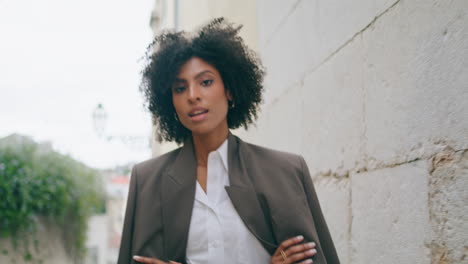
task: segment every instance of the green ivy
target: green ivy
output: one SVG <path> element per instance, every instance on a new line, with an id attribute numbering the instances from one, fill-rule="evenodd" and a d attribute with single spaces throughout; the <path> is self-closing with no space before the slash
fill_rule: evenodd
<path id="1" fill-rule="evenodd" d="M 33 236 L 39 217 L 46 219 L 61 227 L 63 231 L 63 240 L 69 255 L 78 260 L 84 256 L 87 225 L 87 221 L 91 214 L 104 212 L 104 194 L 98 172 L 71 158 L 56 152 L 46 145 L 38 144 L 27 138 L 15 135 L 0 140 L 0 237 L 11 237 L 15 246 L 21 242 L 26 249 L 25 258 L 30 259 L 31 255 L 28 249 L 32 240 L 35 248 L 37 248 L 37 239 Z"/>

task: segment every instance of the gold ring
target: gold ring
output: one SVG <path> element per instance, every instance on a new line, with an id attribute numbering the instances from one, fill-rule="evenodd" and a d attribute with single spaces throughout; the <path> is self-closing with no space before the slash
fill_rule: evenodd
<path id="1" fill-rule="evenodd" d="M 286 253 L 282 250 L 280 252 L 283 258 L 283 261 L 286 261 L 287 257 Z"/>

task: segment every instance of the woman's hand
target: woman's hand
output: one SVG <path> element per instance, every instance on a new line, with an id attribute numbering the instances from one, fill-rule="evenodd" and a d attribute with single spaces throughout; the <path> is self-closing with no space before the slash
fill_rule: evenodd
<path id="1" fill-rule="evenodd" d="M 150 264 L 181 264 L 181 263 L 173 261 L 166 262 L 153 258 L 138 256 L 133 256 L 133 259 L 138 262 Z"/>
<path id="2" fill-rule="evenodd" d="M 301 263 L 299 264 L 313 263 L 311 257 L 315 255 L 317 252 L 315 248 L 315 243 L 312 242 L 299 244 L 305 238 L 302 236 L 297 236 L 286 240 L 282 242 L 273 255 L 271 259 L 271 264 L 280 264 Z"/>

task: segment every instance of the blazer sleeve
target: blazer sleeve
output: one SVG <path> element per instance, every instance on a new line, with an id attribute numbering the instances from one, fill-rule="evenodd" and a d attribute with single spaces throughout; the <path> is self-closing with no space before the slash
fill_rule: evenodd
<path id="1" fill-rule="evenodd" d="M 303 184 L 309 207 L 312 215 L 322 248 L 327 264 L 340 264 L 339 259 L 327 225 L 321 209 L 319 202 L 308 168 L 305 161 L 303 157 L 300 157 L 303 175 Z"/>
<path id="2" fill-rule="evenodd" d="M 117 264 L 128 264 L 132 263 L 132 250 L 134 226 L 134 219 L 136 204 L 137 188 L 137 184 L 136 169 L 137 168 L 133 167 L 131 175 L 129 190 L 126 208 L 125 216 L 121 241 L 118 260 Z"/>

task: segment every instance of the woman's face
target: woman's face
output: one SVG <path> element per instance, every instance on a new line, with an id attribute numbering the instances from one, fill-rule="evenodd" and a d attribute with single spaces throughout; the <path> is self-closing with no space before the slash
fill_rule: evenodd
<path id="1" fill-rule="evenodd" d="M 227 133 L 228 129 L 227 123 L 228 101 L 231 97 L 225 89 L 222 79 L 217 69 L 203 60 L 197 57 L 193 57 L 182 65 L 174 83 L 172 87 L 172 99 L 178 118 L 183 125 L 192 132 L 193 135 L 207 135 L 211 133 Z"/>

